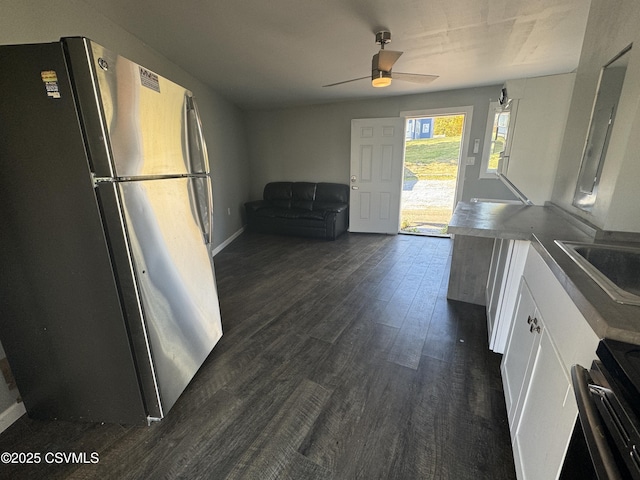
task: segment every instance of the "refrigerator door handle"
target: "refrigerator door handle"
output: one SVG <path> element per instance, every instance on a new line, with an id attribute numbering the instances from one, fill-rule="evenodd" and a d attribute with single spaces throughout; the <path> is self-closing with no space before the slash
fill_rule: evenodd
<path id="1" fill-rule="evenodd" d="M 190 167 L 192 173 L 200 175 L 194 180 L 196 208 L 202 233 L 206 244 L 211 244 L 213 237 L 213 203 L 212 184 L 209 171 L 208 156 L 199 114 L 196 103 L 190 93 L 186 93 L 185 102 L 187 118 L 186 126 L 187 128 L 187 139 Z M 202 181 L 204 180 L 204 188 L 202 188 Z M 199 164 L 195 163 L 199 160 Z M 195 149 L 193 145 L 195 142 Z"/>
<path id="2" fill-rule="evenodd" d="M 202 128 L 199 112 L 194 98 L 187 92 L 185 100 L 187 119 L 186 126 L 188 133 L 188 149 L 191 173 L 209 173 L 209 167 L 208 154 Z M 195 142 L 195 148 L 192 147 Z M 199 164 L 195 163 L 199 161 Z"/>
<path id="3" fill-rule="evenodd" d="M 213 220 L 212 216 L 213 208 L 213 204 L 211 190 L 211 180 L 209 176 L 203 174 L 191 176 L 188 183 L 190 192 L 190 196 L 192 200 L 192 207 L 194 211 L 195 220 L 199 227 L 205 244 L 211 244 L 213 231 L 212 226 Z"/>
<path id="4" fill-rule="evenodd" d="M 205 183 L 206 193 L 206 200 L 204 201 L 204 205 L 201 205 L 202 198 L 198 198 L 198 209 L 200 210 L 203 220 L 202 228 L 204 239 L 206 244 L 212 243 L 213 239 L 213 205 L 212 184 L 210 176 L 207 174 Z"/>

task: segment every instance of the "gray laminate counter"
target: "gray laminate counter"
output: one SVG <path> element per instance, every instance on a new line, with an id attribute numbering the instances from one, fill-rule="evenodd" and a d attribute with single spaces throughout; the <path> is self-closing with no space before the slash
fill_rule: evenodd
<path id="1" fill-rule="evenodd" d="M 582 228 L 555 207 L 489 203 L 472 203 L 460 202 L 456 208 L 449 227 L 449 232 L 454 234 L 454 253 L 452 261 L 452 272 L 456 270 L 456 237 L 462 236 L 460 243 L 466 251 L 473 246 L 473 236 L 480 242 L 485 242 L 489 238 L 502 238 L 520 240 L 529 240 L 545 261 L 597 335 L 601 338 L 610 338 L 640 345 L 640 306 L 623 305 L 615 302 L 556 244 L 554 240 L 564 240 L 584 242 L 593 242 L 593 235 L 588 234 L 589 228 Z M 485 260 L 490 263 L 490 257 Z"/>
<path id="2" fill-rule="evenodd" d="M 459 202 L 450 221 L 448 232 L 453 234 L 480 237 L 502 238 L 520 240 L 530 240 L 532 233 L 543 237 L 560 235 L 576 241 L 589 240 L 589 235 L 568 221 L 566 216 L 562 215 L 557 207 L 537 206 L 480 202 L 475 203 Z"/>
<path id="3" fill-rule="evenodd" d="M 601 338 L 609 338 L 640 345 L 640 306 L 619 304 L 610 298 L 555 242 L 553 238 L 534 235 L 532 239 L 532 245 L 540 254 L 564 288 L 594 331 Z M 560 234 L 556 239 L 565 240 Z"/>

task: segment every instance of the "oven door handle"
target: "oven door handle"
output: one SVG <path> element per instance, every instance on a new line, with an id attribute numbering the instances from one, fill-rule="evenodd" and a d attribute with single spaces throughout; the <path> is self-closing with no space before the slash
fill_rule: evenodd
<path id="1" fill-rule="evenodd" d="M 616 461 L 604 435 L 606 428 L 589 393 L 589 382 L 591 379 L 587 370 L 579 365 L 573 365 L 571 369 L 571 374 L 573 387 L 578 407 L 579 417 L 588 447 L 598 478 L 602 480 L 622 480 L 623 478 L 617 466 Z"/>

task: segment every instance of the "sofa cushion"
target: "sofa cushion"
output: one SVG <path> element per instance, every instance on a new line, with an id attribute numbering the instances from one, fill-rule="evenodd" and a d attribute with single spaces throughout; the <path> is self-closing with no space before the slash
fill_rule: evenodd
<path id="1" fill-rule="evenodd" d="M 347 204 L 349 200 L 349 185 L 332 183 L 318 183 L 316 189 L 316 194 L 315 198 L 316 202 L 342 203 Z"/>
<path id="2" fill-rule="evenodd" d="M 275 209 L 275 216 L 281 218 L 293 219 L 300 218 L 301 216 L 306 210 L 299 209 L 293 208 L 287 209 Z"/>
<path id="3" fill-rule="evenodd" d="M 316 192 L 316 183 L 304 182 L 294 182 L 292 185 L 292 207 L 307 210 L 312 210 Z"/>
<path id="4" fill-rule="evenodd" d="M 310 219 L 323 220 L 326 216 L 326 212 L 324 211 L 312 210 L 314 211 L 305 211 L 301 213 L 300 214 L 299 218 Z"/>
<path id="5" fill-rule="evenodd" d="M 254 211 L 254 216 L 262 218 L 272 218 L 295 219 L 301 219 L 299 218 L 322 220 L 325 218 L 325 212 L 321 211 L 313 211 L 302 209 L 272 207 L 265 207 Z"/>
<path id="6" fill-rule="evenodd" d="M 264 200 L 271 202 L 272 205 L 283 208 L 290 208 L 292 199 L 292 182 L 270 182 L 265 185 L 263 195 Z"/>
<path id="7" fill-rule="evenodd" d="M 325 212 L 336 212 L 336 213 L 344 211 L 349 207 L 347 203 L 323 202 L 315 201 L 313 207 L 314 211 Z"/>

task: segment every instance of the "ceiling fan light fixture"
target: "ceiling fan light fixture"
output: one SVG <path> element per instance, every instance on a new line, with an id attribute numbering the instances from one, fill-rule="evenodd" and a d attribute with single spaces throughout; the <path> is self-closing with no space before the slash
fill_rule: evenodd
<path id="1" fill-rule="evenodd" d="M 380 50 L 372 57 L 371 76 L 371 83 L 373 87 L 380 88 L 391 86 L 392 81 L 392 67 L 404 52 L 398 51 L 386 50 L 384 46 L 391 41 L 391 35 L 389 31 L 385 30 L 376 33 L 376 43 L 380 45 Z M 410 73 L 406 73 L 396 72 L 395 76 L 397 81 L 402 81 L 416 83 L 424 85 L 435 80 L 439 76 Z M 367 75 L 362 77 L 355 78 L 325 85 L 322 87 L 331 87 L 362 80 L 369 78 Z"/>
<path id="2" fill-rule="evenodd" d="M 372 86 L 378 88 L 386 87 L 392 84 L 392 79 L 391 72 L 386 72 L 378 70 L 374 70 L 372 73 Z"/>

